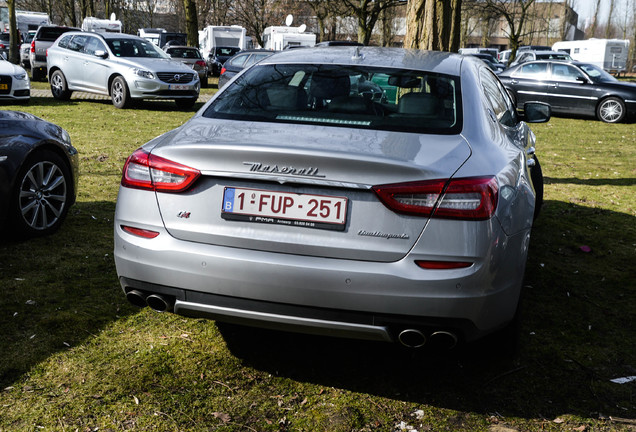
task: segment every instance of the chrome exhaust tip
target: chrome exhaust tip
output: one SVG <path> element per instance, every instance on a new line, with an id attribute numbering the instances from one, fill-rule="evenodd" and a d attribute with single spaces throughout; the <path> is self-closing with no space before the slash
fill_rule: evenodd
<path id="1" fill-rule="evenodd" d="M 426 336 L 420 331 L 415 329 L 406 329 L 399 332 L 398 339 L 401 344 L 409 348 L 419 348 L 425 345 L 427 340 Z"/>
<path id="2" fill-rule="evenodd" d="M 138 307 L 142 308 L 147 306 L 146 297 L 147 299 L 147 294 L 141 291 L 133 289 L 133 290 L 127 292 L 126 295 L 127 300 L 132 304 Z"/>
<path id="3" fill-rule="evenodd" d="M 171 311 L 173 307 L 174 302 L 173 301 L 162 296 L 158 294 L 151 294 L 146 298 L 146 302 L 149 307 L 153 310 L 157 312 L 162 312 Z"/>
<path id="4" fill-rule="evenodd" d="M 442 349 L 451 350 L 456 346 L 458 342 L 458 338 L 454 333 L 446 331 L 436 331 L 429 336 L 429 340 L 430 344 L 437 348 Z"/>

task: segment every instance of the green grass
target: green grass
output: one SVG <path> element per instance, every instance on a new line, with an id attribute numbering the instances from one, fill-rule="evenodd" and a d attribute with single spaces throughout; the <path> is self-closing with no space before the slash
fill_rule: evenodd
<path id="1" fill-rule="evenodd" d="M 0 243 L 0 431 L 64 430 L 269 431 L 395 431 L 413 427 L 420 431 L 468 430 L 485 431 L 501 426 L 523 431 L 573 431 L 634 430 L 621 419 L 636 419 L 636 384 L 613 384 L 610 379 L 636 374 L 636 129 L 633 124 L 606 125 L 596 121 L 557 118 L 533 128 L 538 138 L 537 150 L 546 180 L 545 205 L 534 229 L 524 291 L 517 346 L 512 348 L 501 338 L 491 338 L 451 354 L 406 351 L 390 345 L 249 330 L 133 308 L 126 301 L 117 281 L 112 256 L 112 221 L 121 168 L 126 157 L 144 142 L 185 122 L 193 112 L 176 110 L 173 103 L 147 103 L 134 110 L 117 110 L 108 102 L 74 100 L 64 103 L 34 98 L 29 105 L 2 107 L 30 112 L 67 128 L 81 156 L 81 174 L 78 200 L 61 230 L 48 238 Z"/>

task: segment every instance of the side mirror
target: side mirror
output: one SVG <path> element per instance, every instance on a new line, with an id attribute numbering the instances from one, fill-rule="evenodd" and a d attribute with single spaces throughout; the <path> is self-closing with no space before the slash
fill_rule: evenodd
<path id="1" fill-rule="evenodd" d="M 95 56 L 98 57 L 102 58 L 104 59 L 108 57 L 108 53 L 106 51 L 102 50 L 96 50 L 94 53 Z"/>
<path id="2" fill-rule="evenodd" d="M 584 84 L 588 83 L 588 81 L 585 77 L 581 76 L 577 76 L 576 79 L 576 81 L 581 82 L 579 83 Z"/>
<path id="3" fill-rule="evenodd" d="M 524 104 L 523 119 L 525 121 L 528 123 L 543 123 L 549 121 L 551 114 L 551 109 L 550 105 L 545 103 L 539 102 L 529 102 Z"/>

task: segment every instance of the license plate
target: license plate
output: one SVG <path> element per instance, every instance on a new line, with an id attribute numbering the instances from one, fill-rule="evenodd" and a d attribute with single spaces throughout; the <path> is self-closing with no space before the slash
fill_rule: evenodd
<path id="1" fill-rule="evenodd" d="M 336 230 L 344 230 L 346 221 L 347 197 L 339 197 L 308 194 L 301 194 L 253 189 L 226 187 L 224 191 L 222 212 L 221 217 L 227 220 L 236 220 L 313 228 Z"/>
<path id="2" fill-rule="evenodd" d="M 169 87 L 170 90 L 187 90 L 191 87 L 189 85 L 177 84 L 170 84 Z"/>
<path id="3" fill-rule="evenodd" d="M 0 84 L 0 90 L 7 90 L 8 88 L 8 84 Z"/>

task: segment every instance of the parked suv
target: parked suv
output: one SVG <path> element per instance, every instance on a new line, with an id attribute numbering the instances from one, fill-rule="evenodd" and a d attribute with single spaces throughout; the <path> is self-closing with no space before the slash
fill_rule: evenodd
<path id="1" fill-rule="evenodd" d="M 198 73 L 202 88 L 208 88 L 208 67 L 201 54 L 198 48 L 178 45 L 170 45 L 170 42 L 164 46 L 163 49 L 171 58 L 188 66 Z"/>
<path id="2" fill-rule="evenodd" d="M 199 96 L 200 82 L 197 73 L 187 66 L 172 59 L 150 41 L 136 36 L 118 33 L 71 32 L 62 36 L 49 48 L 47 59 L 49 80 L 53 96 L 57 99 L 68 100 L 73 91 L 83 91 L 107 95 L 111 97 L 113 105 L 118 108 L 129 107 L 134 100 L 151 99 L 173 99 L 179 108 L 188 108 L 193 106 Z"/>
<path id="3" fill-rule="evenodd" d="M 55 26 L 40 26 L 37 31 L 31 42 L 30 58 L 32 81 L 39 81 L 44 79 L 47 73 L 47 50 L 56 40 L 61 35 L 67 32 L 77 30 L 79 32 L 80 28 Z"/>

